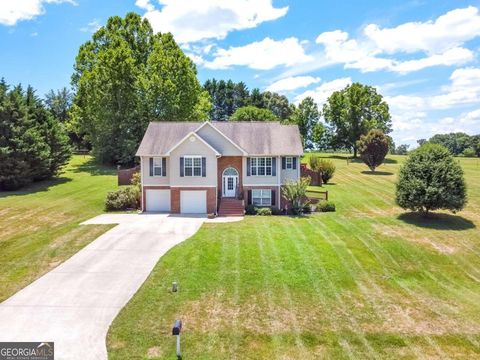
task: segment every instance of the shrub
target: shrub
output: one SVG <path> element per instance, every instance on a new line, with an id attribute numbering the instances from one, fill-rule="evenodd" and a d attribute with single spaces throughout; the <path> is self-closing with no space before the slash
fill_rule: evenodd
<path id="1" fill-rule="evenodd" d="M 308 199 L 306 195 L 307 189 L 310 183 L 310 177 L 303 177 L 296 182 L 288 181 L 282 188 L 282 194 L 285 199 L 291 204 L 290 211 L 295 215 L 300 215 L 304 206 L 308 201 Z"/>
<path id="2" fill-rule="evenodd" d="M 141 188 L 141 177 L 140 172 L 135 172 L 132 176 L 131 181 L 131 185 L 137 187 L 138 187 L 139 191 Z"/>
<path id="3" fill-rule="evenodd" d="M 270 209 L 272 210 L 272 215 L 283 215 L 285 214 L 285 210 L 284 209 L 280 209 L 275 207 L 275 208 Z"/>
<path id="4" fill-rule="evenodd" d="M 442 209 L 446 209 L 455 212 L 462 209 L 465 205 L 466 201 L 466 186 L 461 166 L 453 157 L 447 148 L 437 144 L 427 143 L 412 152 L 400 170 L 398 181 L 396 185 L 396 202 L 400 207 L 421 213 L 427 215 L 431 210 Z"/>
<path id="5" fill-rule="evenodd" d="M 476 156 L 476 152 L 474 148 L 472 147 L 468 147 L 470 148 L 466 148 L 463 152 L 462 155 L 465 157 L 474 157 Z"/>
<path id="6" fill-rule="evenodd" d="M 366 135 L 362 135 L 360 139 L 357 143 L 357 146 L 360 153 L 361 158 L 364 162 L 370 169 L 373 172 L 376 168 L 382 164 L 388 152 L 389 148 L 389 144 L 387 138 L 381 130 L 372 130 Z"/>
<path id="7" fill-rule="evenodd" d="M 245 209 L 246 216 L 247 215 L 256 215 L 258 210 L 253 204 L 248 205 Z"/>
<path id="8" fill-rule="evenodd" d="M 302 210 L 303 213 L 306 214 L 310 214 L 312 211 L 312 206 L 309 204 L 305 204 Z"/>
<path id="9" fill-rule="evenodd" d="M 330 160 L 325 159 L 321 159 L 319 162 L 319 170 L 321 174 L 322 182 L 326 184 L 327 184 L 329 180 L 333 177 L 335 170 L 336 169 L 334 163 Z"/>
<path id="10" fill-rule="evenodd" d="M 266 207 L 262 208 L 257 209 L 257 215 L 264 216 L 271 216 L 272 214 L 272 210 L 270 208 Z"/>
<path id="11" fill-rule="evenodd" d="M 316 208 L 317 211 L 322 212 L 334 212 L 336 211 L 336 207 L 334 203 L 332 202 L 323 200 L 319 202 Z"/>
<path id="12" fill-rule="evenodd" d="M 135 209 L 139 208 L 140 200 L 140 194 L 137 188 L 131 186 L 127 186 L 119 189 L 115 191 L 109 192 L 106 199 L 105 206 L 107 211 Z"/>

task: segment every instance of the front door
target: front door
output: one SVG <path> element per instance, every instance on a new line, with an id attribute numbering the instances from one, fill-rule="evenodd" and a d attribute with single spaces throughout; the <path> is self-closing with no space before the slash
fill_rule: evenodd
<path id="1" fill-rule="evenodd" d="M 223 178 L 223 196 L 226 197 L 235 197 L 236 194 L 236 190 L 238 182 L 238 176 L 232 175 L 224 175 Z"/>

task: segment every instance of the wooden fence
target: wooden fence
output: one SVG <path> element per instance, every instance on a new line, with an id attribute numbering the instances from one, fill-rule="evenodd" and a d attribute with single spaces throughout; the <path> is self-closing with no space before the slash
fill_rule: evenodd
<path id="1" fill-rule="evenodd" d="M 140 166 L 135 166 L 137 167 L 126 169 L 118 169 L 117 173 L 118 177 L 118 185 L 130 185 L 131 183 L 132 178 L 135 173 L 140 171 Z"/>

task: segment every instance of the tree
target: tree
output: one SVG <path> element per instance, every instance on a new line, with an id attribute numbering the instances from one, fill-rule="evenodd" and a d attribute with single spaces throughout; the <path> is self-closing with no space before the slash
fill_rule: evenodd
<path id="1" fill-rule="evenodd" d="M 234 114 L 230 117 L 229 121 L 274 121 L 279 119 L 270 111 L 271 110 L 258 108 L 254 106 L 246 106 L 237 109 Z"/>
<path id="2" fill-rule="evenodd" d="M 419 212 L 427 216 L 430 211 L 440 209 L 450 210 L 454 212 L 461 210 L 466 205 L 466 186 L 461 166 L 452 156 L 447 148 L 437 144 L 427 143 L 411 153 L 404 165 L 400 169 L 398 181 L 396 185 L 396 203 L 403 208 Z"/>
<path id="3" fill-rule="evenodd" d="M 395 151 L 395 154 L 400 155 L 406 155 L 408 154 L 408 150 L 409 146 L 408 144 L 402 144 L 398 146 Z"/>
<path id="4" fill-rule="evenodd" d="M 115 16 L 108 19 L 107 25 L 95 32 L 92 38 L 80 47 L 76 60 L 72 81 L 76 94 L 72 111 L 72 117 L 80 131 L 85 131 L 87 139 L 91 142 L 96 159 L 106 163 L 132 164 L 134 160 L 134 155 L 147 126 L 150 121 L 179 121 L 205 119 L 209 110 L 208 95 L 202 88 L 197 79 L 195 66 L 176 43 L 170 33 L 154 33 L 148 21 L 133 13 L 128 13 L 125 18 Z"/>
<path id="5" fill-rule="evenodd" d="M 329 129 L 321 122 L 319 121 L 313 126 L 311 138 L 312 143 L 312 147 L 319 150 L 325 150 L 329 147 L 331 135 Z"/>
<path id="6" fill-rule="evenodd" d="M 262 93 L 263 103 L 263 107 L 271 111 L 275 116 L 281 120 L 285 120 L 289 118 L 292 114 L 294 110 L 294 106 L 291 106 L 286 96 L 278 94 L 274 92 L 265 91 L 267 92 Z"/>
<path id="7" fill-rule="evenodd" d="M 442 145 L 448 149 L 453 155 L 457 156 L 463 153 L 464 150 L 471 146 L 472 138 L 468 134 L 459 132 L 460 133 L 437 134 L 430 138 L 429 142 Z"/>
<path id="8" fill-rule="evenodd" d="M 24 91 L 21 86 L 16 86 L 11 91 L 3 79 L 0 83 L 0 189 L 7 190 L 15 190 L 31 182 L 46 179 L 56 175 L 69 158 L 71 153 L 63 126 L 57 119 L 52 116 L 30 86 Z"/>
<path id="9" fill-rule="evenodd" d="M 298 215 L 302 213 L 304 207 L 308 202 L 306 195 L 308 187 L 310 184 L 310 177 L 301 177 L 297 182 L 288 181 L 282 188 L 282 194 L 285 199 L 290 203 L 292 213 Z"/>
<path id="10" fill-rule="evenodd" d="M 362 135 L 357 143 L 357 146 L 361 157 L 365 164 L 369 167 L 372 172 L 374 172 L 376 168 L 382 164 L 389 150 L 389 143 L 387 138 L 384 133 L 380 130 L 374 129 L 376 130 L 370 130 L 367 135 Z"/>
<path id="11" fill-rule="evenodd" d="M 427 141 L 426 139 L 419 139 L 418 141 L 417 139 L 417 144 L 420 146 L 424 145 Z"/>
<path id="12" fill-rule="evenodd" d="M 47 108 L 51 113 L 56 118 L 63 123 L 66 123 L 69 119 L 69 113 L 73 100 L 73 95 L 65 86 L 61 89 L 54 91 L 53 89 L 48 92 L 45 97 L 45 103 Z"/>
<path id="13" fill-rule="evenodd" d="M 320 113 L 317 105 L 312 97 L 307 97 L 302 100 L 291 116 L 290 121 L 298 125 L 299 129 L 301 135 L 304 148 L 312 148 L 314 144 L 313 135 L 313 131 L 315 126 L 318 122 L 320 117 Z"/>
<path id="14" fill-rule="evenodd" d="M 357 157 L 357 143 L 361 135 L 367 134 L 369 130 L 376 129 L 382 130 L 385 135 L 391 132 L 391 119 L 388 105 L 383 99 L 382 95 L 378 94 L 375 88 L 370 86 L 355 83 L 340 91 L 335 91 L 327 100 L 323 107 L 323 115 L 327 124 L 332 125 L 334 136 L 332 140 L 332 145 L 352 149 L 354 157 Z"/>
<path id="15" fill-rule="evenodd" d="M 212 104 L 209 114 L 210 119 L 214 121 L 226 121 L 238 108 L 249 105 L 249 91 L 244 82 L 235 83 L 230 80 L 226 81 L 222 80 L 210 79 L 204 83 L 203 87 L 210 97 Z"/>
<path id="16" fill-rule="evenodd" d="M 323 183 L 327 184 L 328 182 L 333 176 L 336 168 L 331 160 L 324 159 L 314 154 L 312 154 L 309 159 L 310 168 L 314 171 L 319 174 L 320 180 L 321 181 L 320 186 Z"/>

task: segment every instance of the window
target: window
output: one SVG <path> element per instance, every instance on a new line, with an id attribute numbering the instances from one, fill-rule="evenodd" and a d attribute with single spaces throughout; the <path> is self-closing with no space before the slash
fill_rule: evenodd
<path id="1" fill-rule="evenodd" d="M 162 176 L 162 158 L 160 157 L 157 157 L 153 158 L 153 176 Z"/>
<path id="2" fill-rule="evenodd" d="M 293 169 L 293 157 L 286 157 L 285 160 L 285 165 L 286 169 Z"/>
<path id="3" fill-rule="evenodd" d="M 252 203 L 253 205 L 262 206 L 271 206 L 271 199 L 272 191 L 269 189 L 253 189 L 252 192 Z"/>
<path id="4" fill-rule="evenodd" d="M 202 176 L 202 160 L 201 156 L 185 156 L 184 159 L 184 174 L 185 176 L 196 177 Z"/>
<path id="5" fill-rule="evenodd" d="M 270 157 L 254 157 L 249 161 L 251 162 L 250 167 L 251 165 L 251 175 L 254 176 L 264 176 L 266 175 L 271 176 L 272 174 L 272 158 Z"/>

